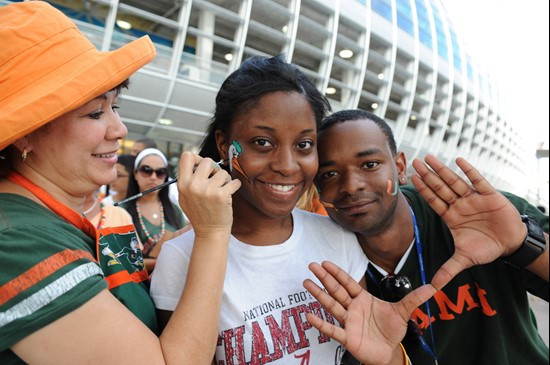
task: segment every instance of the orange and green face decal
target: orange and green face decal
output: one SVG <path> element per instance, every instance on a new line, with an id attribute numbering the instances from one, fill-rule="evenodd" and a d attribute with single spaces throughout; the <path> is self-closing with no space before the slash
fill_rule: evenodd
<path id="1" fill-rule="evenodd" d="M 246 179 L 250 184 L 250 180 L 249 178 L 242 168 L 238 160 L 238 158 L 242 153 L 242 148 L 240 144 L 235 140 L 234 140 L 229 148 L 228 152 L 229 156 L 229 163 L 230 171 L 231 173 L 234 169 L 239 172 L 242 176 L 246 178 Z"/>
<path id="2" fill-rule="evenodd" d="M 397 195 L 398 189 L 398 183 L 397 178 L 393 180 L 388 180 L 387 194 L 390 196 L 393 196 Z"/>

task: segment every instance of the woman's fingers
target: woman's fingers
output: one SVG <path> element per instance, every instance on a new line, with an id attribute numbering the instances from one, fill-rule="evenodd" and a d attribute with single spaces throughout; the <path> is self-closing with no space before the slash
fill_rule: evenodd
<path id="1" fill-rule="evenodd" d="M 193 174 L 194 167 L 199 164 L 202 159 L 201 157 L 190 152 L 186 151 L 187 152 L 183 152 L 180 158 L 178 169 L 178 186 L 179 188 L 187 185 L 191 179 Z"/>
<path id="2" fill-rule="evenodd" d="M 232 180 L 227 172 L 221 169 L 209 158 L 204 158 L 184 151 L 180 160 L 178 181 L 179 201 L 181 207 L 194 226 L 195 232 L 210 232 L 218 230 L 226 231 L 232 224 L 232 194 L 236 192 L 241 185 L 240 179 Z"/>
<path id="3" fill-rule="evenodd" d="M 212 159 L 208 158 L 202 158 L 198 164 L 196 165 L 194 173 L 198 176 L 202 178 L 208 178 L 212 176 L 216 172 L 222 171 L 219 167 Z"/>
<path id="4" fill-rule="evenodd" d="M 214 169 L 211 176 L 210 177 L 211 181 L 217 186 L 223 186 L 231 181 L 231 177 L 227 171 L 220 169 Z"/>
<path id="5" fill-rule="evenodd" d="M 226 171 L 222 169 L 210 158 L 204 158 L 186 151 L 181 155 L 179 167 L 178 179 L 179 183 L 178 186 L 182 188 L 189 185 L 193 181 L 205 188 L 204 180 L 209 180 L 213 186 L 217 187 L 229 185 L 224 191 L 233 194 L 241 186 L 240 182 L 234 182 Z"/>
<path id="6" fill-rule="evenodd" d="M 208 178 L 214 175 L 218 172 L 222 171 L 218 165 L 210 158 L 203 158 L 200 156 L 187 151 L 181 154 L 179 167 L 178 180 L 190 181 L 189 180 L 191 177 L 196 176 L 202 178 Z"/>

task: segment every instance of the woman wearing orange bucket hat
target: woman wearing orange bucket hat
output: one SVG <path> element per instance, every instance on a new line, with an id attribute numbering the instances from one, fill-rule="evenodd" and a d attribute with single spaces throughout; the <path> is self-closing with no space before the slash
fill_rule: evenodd
<path id="1" fill-rule="evenodd" d="M 180 160 L 178 185 L 181 205 L 195 228 L 197 238 L 186 289 L 170 322 L 158 338 L 155 310 L 149 295 L 141 253 L 136 244 L 135 233 L 126 227 L 98 231 L 81 213 L 86 195 L 115 180 L 118 142 L 127 132 L 116 111 L 119 90 L 127 84 L 127 78 L 155 57 L 155 49 L 146 36 L 112 52 L 98 52 L 66 16 L 45 2 L 33 1 L 0 6 L 0 166 L 0 364 L 153 363 L 210 363 L 216 346 L 220 303 L 232 220 L 231 197 L 241 184 L 238 180 L 230 181 L 226 172 L 214 169 L 212 161 L 185 152 Z"/>

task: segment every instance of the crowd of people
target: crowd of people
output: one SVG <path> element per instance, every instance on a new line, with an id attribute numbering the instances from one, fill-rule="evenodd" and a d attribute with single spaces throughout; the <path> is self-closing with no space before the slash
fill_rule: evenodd
<path id="1" fill-rule="evenodd" d="M 496 190 L 469 162 L 460 157 L 455 160 L 465 179 L 431 155 L 411 161 L 416 173 L 408 180 L 406 156 L 398 150 L 390 126 L 380 117 L 362 110 L 332 111 L 328 100 L 296 65 L 286 62 L 283 56 L 249 58 L 223 82 L 215 100 L 214 113 L 198 155 L 186 151 L 179 157 L 178 182 L 153 190 L 171 178 L 167 156 L 150 140 L 137 141 L 129 155 L 116 155 L 127 130 L 117 112 L 119 95 L 129 84 L 129 77 L 155 57 L 155 49 L 147 35 L 111 52 L 99 52 L 64 14 L 42 0 L 0 6 L 1 70 L 0 131 L 0 364 L 160 363 L 181 364 L 485 364 L 548 364 L 548 348 L 541 338 L 526 293 L 548 300 L 548 216 L 518 196 Z M 102 197 L 98 189 L 108 185 L 108 194 Z"/>

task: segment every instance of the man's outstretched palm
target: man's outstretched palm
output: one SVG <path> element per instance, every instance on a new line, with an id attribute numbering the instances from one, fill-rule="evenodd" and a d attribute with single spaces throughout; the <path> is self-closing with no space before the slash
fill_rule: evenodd
<path id="1" fill-rule="evenodd" d="M 527 232 L 519 213 L 512 203 L 490 185 L 486 179 L 470 164 L 464 158 L 457 158 L 456 163 L 469 179 L 472 185 L 470 185 L 431 154 L 425 157 L 426 164 L 417 159 L 413 161 L 413 165 L 418 174 L 411 178 L 415 187 L 436 213 L 440 215 L 449 228 L 454 240 L 455 252 L 451 258 L 441 267 L 432 280 L 432 284 L 437 288 L 441 288 L 461 271 L 472 266 L 491 262 L 499 257 L 511 254 L 525 238 Z"/>
<path id="2" fill-rule="evenodd" d="M 408 321 L 412 312 L 419 306 L 435 294 L 436 290 L 433 286 L 429 284 L 416 289 L 400 301 L 395 303 L 385 302 L 373 296 L 365 290 L 345 272 L 336 265 L 329 262 L 323 262 L 322 266 L 315 263 L 310 264 L 309 268 L 321 282 L 326 290 L 322 289 L 309 279 L 304 282 L 304 287 L 336 318 L 343 328 L 334 325 L 319 318 L 312 314 L 307 315 L 308 321 L 316 328 L 342 344 L 355 358 L 364 363 L 371 364 L 383 364 L 390 363 L 396 353 L 401 351 L 399 344 L 406 334 Z"/>

